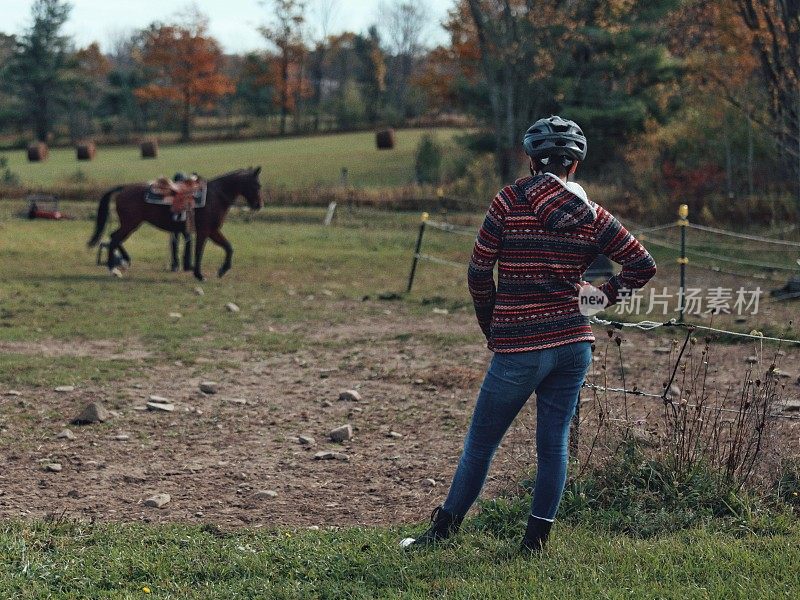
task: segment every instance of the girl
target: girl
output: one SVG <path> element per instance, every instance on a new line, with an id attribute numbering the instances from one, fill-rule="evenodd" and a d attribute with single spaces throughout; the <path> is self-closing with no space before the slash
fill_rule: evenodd
<path id="1" fill-rule="evenodd" d="M 578 124 L 555 115 L 538 121 L 526 131 L 523 144 L 529 159 L 531 175 L 503 188 L 492 202 L 475 243 L 468 274 L 468 284 L 479 324 L 494 355 L 482 385 L 457 469 L 445 502 L 433 511 L 430 528 L 417 539 L 405 538 L 403 546 L 425 546 L 454 535 L 482 488 L 494 454 L 509 426 L 534 391 L 537 399 L 537 472 L 532 503 L 521 549 L 538 553 L 545 546 L 566 482 L 568 430 L 591 359 L 591 343 L 595 340 L 587 315 L 616 302 L 621 295 L 644 286 L 656 273 L 655 262 L 641 244 L 608 212 L 588 198 L 581 185 L 568 181 L 586 155 L 587 141 Z M 582 274 L 600 253 L 622 265 L 622 271 L 597 289 L 582 280 Z M 498 261 L 498 281 L 496 287 L 492 271 Z"/>

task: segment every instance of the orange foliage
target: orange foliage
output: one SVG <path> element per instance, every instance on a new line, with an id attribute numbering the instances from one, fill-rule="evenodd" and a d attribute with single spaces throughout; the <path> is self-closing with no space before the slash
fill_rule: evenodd
<path id="1" fill-rule="evenodd" d="M 77 51 L 75 57 L 81 70 L 90 75 L 98 79 L 105 78 L 111 70 L 111 66 L 110 62 L 102 53 L 96 41 L 86 47 Z"/>
<path id="2" fill-rule="evenodd" d="M 668 24 L 667 30 L 673 32 L 670 42 L 670 50 L 676 55 L 684 59 L 688 77 L 697 87 L 706 91 L 723 90 L 728 96 L 745 87 L 750 81 L 758 67 L 757 59 L 752 50 L 752 36 L 739 15 L 734 0 L 717 0 L 710 2 L 703 0 L 692 0 L 673 13 L 672 22 Z"/>
<path id="3" fill-rule="evenodd" d="M 453 89 L 456 78 L 459 74 L 459 70 L 451 48 L 439 47 L 430 52 L 420 71 L 413 79 L 414 84 L 427 92 L 435 105 L 440 106 L 455 106 L 457 99 Z"/>
<path id="4" fill-rule="evenodd" d="M 284 76 L 284 66 L 280 58 L 273 58 L 270 62 L 270 81 L 275 87 L 274 102 L 279 108 L 284 103 L 283 108 L 291 114 L 296 110 L 298 101 L 313 96 L 313 88 L 306 75 L 303 63 L 292 59 L 285 65 L 286 71 Z"/>
<path id="5" fill-rule="evenodd" d="M 142 101 L 157 99 L 180 102 L 187 112 L 198 106 L 210 108 L 218 98 L 234 92 L 234 87 L 230 79 L 222 73 L 222 52 L 216 40 L 207 35 L 203 25 L 194 28 L 176 25 L 162 25 L 147 32 L 141 63 L 153 70 L 155 75 L 152 82 L 136 90 L 135 95 Z"/>

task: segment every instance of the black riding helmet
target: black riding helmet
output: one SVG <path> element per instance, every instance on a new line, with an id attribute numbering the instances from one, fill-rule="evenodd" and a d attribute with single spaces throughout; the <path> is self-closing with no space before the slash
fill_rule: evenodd
<path id="1" fill-rule="evenodd" d="M 587 151 L 587 141 L 580 127 L 574 121 L 563 119 L 559 115 L 537 120 L 526 132 L 523 141 L 525 152 L 533 159 L 556 156 L 564 156 L 573 160 L 581 161 L 585 159 Z"/>

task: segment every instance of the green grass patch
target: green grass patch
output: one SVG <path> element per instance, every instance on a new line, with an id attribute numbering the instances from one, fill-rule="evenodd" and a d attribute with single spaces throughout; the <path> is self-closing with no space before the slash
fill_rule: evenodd
<path id="1" fill-rule="evenodd" d="M 583 526 L 558 525 L 545 556 L 529 559 L 518 554 L 519 535 L 507 539 L 478 532 L 468 524 L 456 540 L 431 551 L 403 552 L 396 541 L 411 530 L 355 528 L 331 531 L 275 530 L 242 530 L 226 534 L 211 528 L 178 525 L 156 526 L 33 522 L 0 525 L 0 585 L 6 597 L 23 598 L 315 598 L 335 599 L 400 598 L 710 598 L 715 599 L 796 597 L 800 592 L 800 532 L 795 525 L 788 533 L 767 537 L 732 537 L 699 528 L 651 540 L 638 540 L 600 532 Z"/>
<path id="2" fill-rule="evenodd" d="M 773 535 L 789 532 L 797 517 L 796 512 L 800 505 L 797 463 L 787 463 L 774 486 L 757 489 L 751 486 L 742 488 L 701 463 L 687 472 L 677 471 L 667 456 L 648 457 L 632 442 L 621 443 L 617 454 L 581 477 L 568 482 L 559 509 L 558 520 L 577 525 L 590 525 L 598 529 L 639 538 L 655 537 L 688 529 L 704 527 L 734 535 L 753 533 Z M 530 494 L 507 497 L 483 503 L 481 514 L 475 519 L 479 527 L 499 535 L 507 535 L 509 528 L 518 527 L 526 521 L 531 501 Z M 531 492 L 535 478 L 531 477 L 521 483 L 522 488 Z"/>
<path id="3" fill-rule="evenodd" d="M 82 357 L 48 357 L 28 354 L 0 353 L 0 385 L 11 387 L 50 387 L 60 385 L 77 385 L 88 382 L 102 383 L 136 376 L 142 370 L 142 365 L 134 361 L 117 359 L 113 360 L 100 360 Z"/>
<path id="4" fill-rule="evenodd" d="M 224 255 L 220 249 L 208 244 L 203 267 L 210 279 L 202 285 L 204 296 L 196 295 L 197 282 L 189 274 L 168 272 L 168 235 L 145 225 L 125 243 L 134 263 L 123 280 L 112 279 L 105 268 L 94 264 L 94 251 L 84 248 L 92 226 L 86 221 L 58 222 L 27 221 L 15 218 L 13 205 L 0 205 L 0 229 L 14 234 L 0 236 L 0 260 L 4 265 L 4 284 L 0 291 L 0 340 L 21 341 L 44 338 L 137 340 L 177 358 L 208 348 L 242 347 L 244 332 L 265 331 L 274 323 L 344 323 L 350 317 L 335 305 L 336 299 L 358 299 L 388 291 L 400 292 L 405 286 L 415 237 L 416 214 L 360 211 L 355 216 L 343 211 L 342 222 L 325 229 L 320 212 L 318 222 L 286 222 L 287 209 L 276 209 L 280 222 L 271 222 L 269 209 L 253 223 L 235 218 L 225 225 L 225 233 L 234 245 L 234 269 L 222 280 L 213 276 Z M 464 305 L 469 301 L 463 272 L 440 271 L 422 266 L 413 297 L 441 297 L 445 306 Z M 241 313 L 228 313 L 224 307 L 230 301 L 241 307 Z M 169 313 L 179 313 L 181 318 L 170 319 Z M 305 218 L 307 210 L 297 210 Z"/>
<path id="5" fill-rule="evenodd" d="M 262 181 L 269 186 L 310 187 L 317 185 L 331 186 L 339 184 L 343 166 L 349 170 L 349 184 L 361 187 L 382 187 L 406 185 L 414 181 L 415 152 L 420 140 L 427 130 L 399 130 L 395 149 L 388 151 L 376 150 L 374 133 L 368 132 L 294 138 L 161 146 L 157 159 L 142 160 L 137 145 L 100 147 L 94 160 L 78 162 L 73 148 L 52 148 L 48 160 L 38 163 L 28 163 L 24 150 L 1 152 L 8 160 L 8 168 L 20 177 L 23 186 L 52 188 L 62 184 L 88 183 L 113 184 L 151 180 L 161 175 L 171 176 L 177 171 L 196 171 L 207 177 L 212 177 L 237 168 L 259 165 L 263 167 Z M 461 130 L 451 129 L 437 129 L 432 132 L 446 146 Z"/>

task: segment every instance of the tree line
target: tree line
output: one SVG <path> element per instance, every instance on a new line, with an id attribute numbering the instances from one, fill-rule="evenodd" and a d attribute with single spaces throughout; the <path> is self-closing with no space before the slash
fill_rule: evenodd
<path id="1" fill-rule="evenodd" d="M 590 135 L 590 153 L 585 167 L 596 176 L 618 181 L 625 178 L 683 196 L 700 198 L 716 189 L 731 197 L 777 186 L 796 190 L 800 207 L 800 6 L 788 0 L 567 0 L 558 3 L 535 0 L 454 0 L 444 24 L 450 42 L 433 48 L 427 42 L 433 25 L 422 0 L 383 0 L 379 25 L 362 32 L 331 32 L 334 14 L 345 7 L 336 0 L 264 0 L 263 51 L 237 55 L 225 54 L 209 31 L 207 17 L 194 9 L 117 39 L 111 51 L 102 52 L 96 43 L 80 49 L 62 31 L 71 10 L 66 0 L 34 0 L 29 28 L 16 35 L 0 35 L 0 132 L 48 140 L 56 133 L 75 139 L 105 133 L 123 136 L 174 128 L 187 141 L 197 127 L 224 127 L 227 135 L 239 135 L 250 124 L 270 123 L 277 135 L 454 120 L 473 126 L 462 142 L 470 151 L 492 153 L 495 171 L 506 181 L 521 169 L 520 135 L 536 117 L 558 113 L 578 121 Z"/>
<path id="2" fill-rule="evenodd" d="M 334 128 L 347 129 L 381 123 L 401 124 L 432 109 L 414 78 L 423 57 L 423 36 L 428 26 L 426 9 L 421 1 L 390 0 L 383 4 L 380 30 L 376 25 L 362 33 L 329 31 L 334 10 L 342 8 L 336 0 L 316 0 L 313 29 L 308 2 L 300 0 L 272 0 L 264 3 L 264 25 L 258 28 L 265 41 L 265 51 L 237 55 L 225 54 L 217 40 L 209 32 L 208 18 L 192 6 L 165 22 L 155 22 L 145 29 L 117 37 L 110 52 L 102 52 L 97 42 L 81 49 L 62 32 L 72 7 L 64 0 L 34 0 L 30 26 L 19 35 L 0 35 L 0 58 L 2 65 L 0 131 L 30 132 L 42 142 L 61 132 L 73 140 L 104 131 L 127 132 L 179 128 L 182 140 L 189 140 L 197 122 L 205 118 L 277 118 L 279 134 L 312 132 Z"/>

